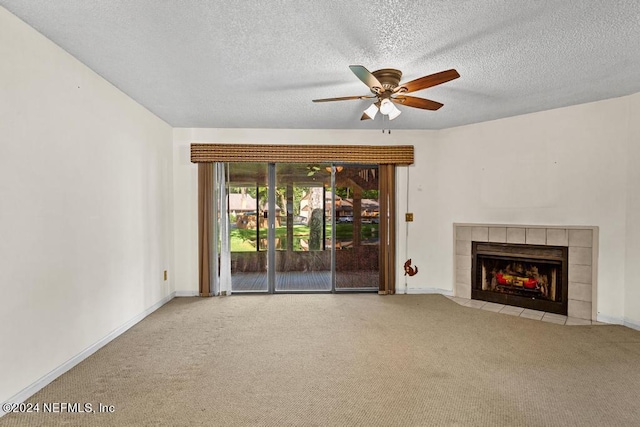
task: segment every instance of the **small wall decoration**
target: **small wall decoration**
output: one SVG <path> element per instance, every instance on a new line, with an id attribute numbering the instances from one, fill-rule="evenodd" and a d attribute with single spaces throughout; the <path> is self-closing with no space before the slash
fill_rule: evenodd
<path id="1" fill-rule="evenodd" d="M 405 275 L 413 276 L 418 273 L 418 268 L 416 265 L 415 268 L 411 266 L 412 261 L 413 260 L 409 259 L 405 262 L 404 267 Z"/>

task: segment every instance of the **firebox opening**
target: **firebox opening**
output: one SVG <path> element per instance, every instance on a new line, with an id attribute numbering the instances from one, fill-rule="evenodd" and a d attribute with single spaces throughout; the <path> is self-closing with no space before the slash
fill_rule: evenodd
<path id="1" fill-rule="evenodd" d="M 518 261 L 511 259 L 501 259 L 489 257 L 479 257 L 483 269 L 481 269 L 482 290 L 522 296 L 553 301 L 558 300 L 558 269 L 561 265 L 542 262 Z"/>
<path id="2" fill-rule="evenodd" d="M 567 315 L 567 248 L 561 247 L 473 242 L 472 298 L 477 299 Z"/>

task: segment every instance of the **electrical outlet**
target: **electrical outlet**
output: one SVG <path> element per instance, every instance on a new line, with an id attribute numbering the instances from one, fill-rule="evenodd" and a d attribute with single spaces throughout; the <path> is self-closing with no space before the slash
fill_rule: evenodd
<path id="1" fill-rule="evenodd" d="M 406 222 L 413 222 L 413 213 L 407 213 L 406 212 L 405 217 Z"/>
<path id="2" fill-rule="evenodd" d="M 167 276 L 168 278 L 167 271 L 167 270 L 164 270 L 164 281 L 167 281 Z"/>

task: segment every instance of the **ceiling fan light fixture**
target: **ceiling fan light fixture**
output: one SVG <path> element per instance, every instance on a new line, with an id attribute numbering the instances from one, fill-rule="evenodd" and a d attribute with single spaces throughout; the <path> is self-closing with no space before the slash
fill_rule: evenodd
<path id="1" fill-rule="evenodd" d="M 402 112 L 396 106 L 392 104 L 392 111 L 388 114 L 389 120 L 392 120 L 398 117 Z"/>
<path id="2" fill-rule="evenodd" d="M 388 115 L 389 114 L 393 111 L 394 107 L 393 103 L 388 99 L 385 99 L 381 101 L 380 109 L 380 113 L 384 115 Z"/>
<path id="3" fill-rule="evenodd" d="M 364 112 L 369 118 L 374 119 L 378 111 L 378 107 L 374 104 L 373 104 L 367 108 Z"/>
<path id="4" fill-rule="evenodd" d="M 394 104 L 401 104 L 406 107 L 410 107 L 425 110 L 435 111 L 441 108 L 444 104 L 429 99 L 405 95 L 439 85 L 461 77 L 455 68 L 424 76 L 401 84 L 402 71 L 395 69 L 382 69 L 372 72 L 368 71 L 363 65 L 350 65 L 350 69 L 370 90 L 373 95 L 340 97 L 334 98 L 316 99 L 312 102 L 322 102 L 352 100 L 375 99 L 374 104 L 367 108 L 363 113 L 360 120 L 370 120 L 374 118 L 378 111 L 392 120 L 398 117 L 401 113 Z"/>

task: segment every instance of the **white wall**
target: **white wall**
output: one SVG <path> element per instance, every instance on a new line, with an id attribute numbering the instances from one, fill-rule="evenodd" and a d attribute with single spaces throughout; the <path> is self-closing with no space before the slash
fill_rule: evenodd
<path id="1" fill-rule="evenodd" d="M 172 271 L 172 131 L 170 127 L 41 35 L 0 7 L 0 322 L 3 332 L 0 347 L 0 402 L 9 399 L 172 293 L 170 281 L 163 281 L 162 270 Z"/>
<path id="2" fill-rule="evenodd" d="M 417 210 L 427 212 L 421 219 L 419 232 L 429 244 L 425 254 L 428 274 L 426 286 L 440 286 L 452 283 L 452 222 L 599 226 L 600 245 L 597 310 L 600 317 L 621 322 L 625 309 L 625 235 L 627 192 L 626 158 L 629 132 L 628 121 L 629 97 L 625 97 L 455 128 L 441 131 L 429 151 L 420 151 L 416 159 L 416 169 L 429 171 L 429 197 L 419 199 Z M 420 239 L 411 240 L 412 249 L 418 250 Z"/>
<path id="3" fill-rule="evenodd" d="M 640 276 L 638 272 L 638 266 L 640 262 L 640 93 L 630 97 L 630 105 L 628 117 L 630 127 L 629 140 L 629 150 L 627 158 L 627 181 L 628 185 L 626 234 L 627 238 L 626 255 L 626 271 L 625 276 L 626 280 L 625 299 L 625 320 L 633 327 L 640 329 Z"/>
<path id="4" fill-rule="evenodd" d="M 190 162 L 190 146 L 191 142 L 210 143 L 287 144 L 375 145 L 413 145 L 417 147 L 427 144 L 435 131 L 393 131 L 389 135 L 380 131 L 338 130 L 286 130 L 264 129 L 203 129 L 175 128 L 174 133 L 174 162 L 173 169 L 174 177 L 175 257 L 175 273 L 176 293 L 181 294 L 195 294 L 198 288 L 197 231 L 197 166 Z M 405 258 L 404 243 L 399 237 L 398 270 L 398 290 L 403 282 L 401 268 Z M 398 188 L 405 188 L 407 167 L 398 167 Z M 398 205 L 401 213 L 405 211 L 401 208 L 406 206 L 406 194 L 403 190 L 399 196 Z M 404 224 L 400 219 L 397 224 L 399 236 L 405 236 Z"/>

